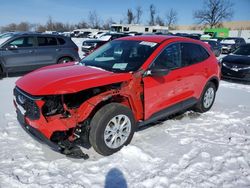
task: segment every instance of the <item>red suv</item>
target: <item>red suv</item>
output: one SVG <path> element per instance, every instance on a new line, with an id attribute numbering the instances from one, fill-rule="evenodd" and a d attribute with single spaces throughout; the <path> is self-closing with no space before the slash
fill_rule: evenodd
<path id="1" fill-rule="evenodd" d="M 134 36 L 115 40 L 104 45 L 86 57 L 79 63 L 71 63 L 51 66 L 39 69 L 23 77 L 16 82 L 14 103 L 16 107 L 18 120 L 26 131 L 54 149 L 72 157 L 88 157 L 83 154 L 77 145 L 89 142 L 96 151 L 103 155 L 109 155 L 119 150 L 130 142 L 137 127 L 166 117 L 170 115 L 186 109 L 191 109 L 201 112 L 206 112 L 212 107 L 219 84 L 220 76 L 220 67 L 217 60 L 207 44 L 196 40 L 179 37 L 155 36 Z"/>

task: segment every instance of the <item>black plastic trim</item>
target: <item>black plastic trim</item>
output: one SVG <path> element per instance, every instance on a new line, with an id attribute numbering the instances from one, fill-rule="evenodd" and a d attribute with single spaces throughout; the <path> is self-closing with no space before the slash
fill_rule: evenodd
<path id="1" fill-rule="evenodd" d="M 182 110 L 184 110 L 189 108 L 195 105 L 198 101 L 196 98 L 193 97 L 186 100 L 173 105 L 162 110 L 153 114 L 150 118 L 144 121 L 139 123 L 138 126 L 141 126 L 152 123 L 158 120 L 168 117 L 168 116 L 176 113 Z"/>

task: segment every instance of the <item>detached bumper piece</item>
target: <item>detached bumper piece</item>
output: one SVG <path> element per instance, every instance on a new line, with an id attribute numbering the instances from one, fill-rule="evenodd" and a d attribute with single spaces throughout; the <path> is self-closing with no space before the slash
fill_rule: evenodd
<path id="1" fill-rule="evenodd" d="M 24 117 L 20 111 L 20 110 L 17 109 L 17 118 L 22 128 L 33 138 L 39 142 L 39 143 L 48 145 L 50 148 L 57 152 L 64 154 L 68 157 L 80 159 L 82 158 L 84 159 L 88 159 L 89 157 L 87 154 L 83 153 L 81 149 L 72 142 L 65 140 L 58 143 L 58 144 L 51 141 L 44 136 L 41 132 L 29 125 L 25 123 L 25 121 Z"/>

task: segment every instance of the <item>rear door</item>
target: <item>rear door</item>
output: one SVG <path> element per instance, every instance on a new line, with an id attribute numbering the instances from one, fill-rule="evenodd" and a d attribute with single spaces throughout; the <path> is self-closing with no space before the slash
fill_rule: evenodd
<path id="1" fill-rule="evenodd" d="M 167 46 L 154 61 L 151 65 L 151 67 L 164 67 L 170 70 L 170 71 L 167 75 L 159 77 L 147 76 L 143 78 L 144 86 L 144 99 L 145 119 L 147 119 L 159 111 L 164 110 L 174 105 L 178 108 L 182 108 L 180 102 L 186 101 L 191 103 L 198 99 L 201 91 L 206 81 L 206 75 L 207 69 L 204 65 L 204 60 L 210 56 L 206 51 L 202 51 L 200 48 L 201 46 L 197 44 L 181 42 L 182 43 L 174 43 Z"/>
<path id="2" fill-rule="evenodd" d="M 55 37 L 39 36 L 37 36 L 37 42 L 38 46 L 37 47 L 37 65 L 40 66 L 44 66 L 53 64 L 57 63 L 58 52 L 59 54 L 61 50 L 59 46 L 58 45 L 57 41 Z"/>
<path id="3" fill-rule="evenodd" d="M 2 58 L 4 62 L 6 69 L 7 67 L 8 72 L 23 71 L 28 71 L 33 69 L 33 66 L 36 61 L 35 39 L 36 38 L 32 37 L 26 36 L 24 37 L 19 37 L 15 39 L 14 39 L 4 46 L 4 50 L 2 52 Z"/>

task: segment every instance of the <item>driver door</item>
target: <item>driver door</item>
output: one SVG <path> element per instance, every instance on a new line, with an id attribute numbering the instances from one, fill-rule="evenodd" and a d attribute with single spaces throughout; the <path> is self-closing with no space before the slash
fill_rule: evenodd
<path id="1" fill-rule="evenodd" d="M 169 73 L 164 76 L 155 76 L 149 75 L 143 78 L 144 86 L 144 99 L 145 119 L 147 119 L 155 113 L 167 108 L 183 100 L 183 98 L 187 97 L 188 84 L 187 86 L 185 80 L 185 73 L 182 69 L 181 52 L 181 43 L 174 43 L 167 46 L 154 61 L 151 65 L 149 69 L 160 68 L 165 68 L 169 69 Z"/>
<path id="2" fill-rule="evenodd" d="M 32 70 L 32 66 L 36 60 L 35 47 L 35 42 L 33 37 L 21 37 L 17 38 L 5 45 L 4 49 L 2 52 L 2 58 L 8 71 L 11 72 L 20 71 L 27 71 Z"/>

